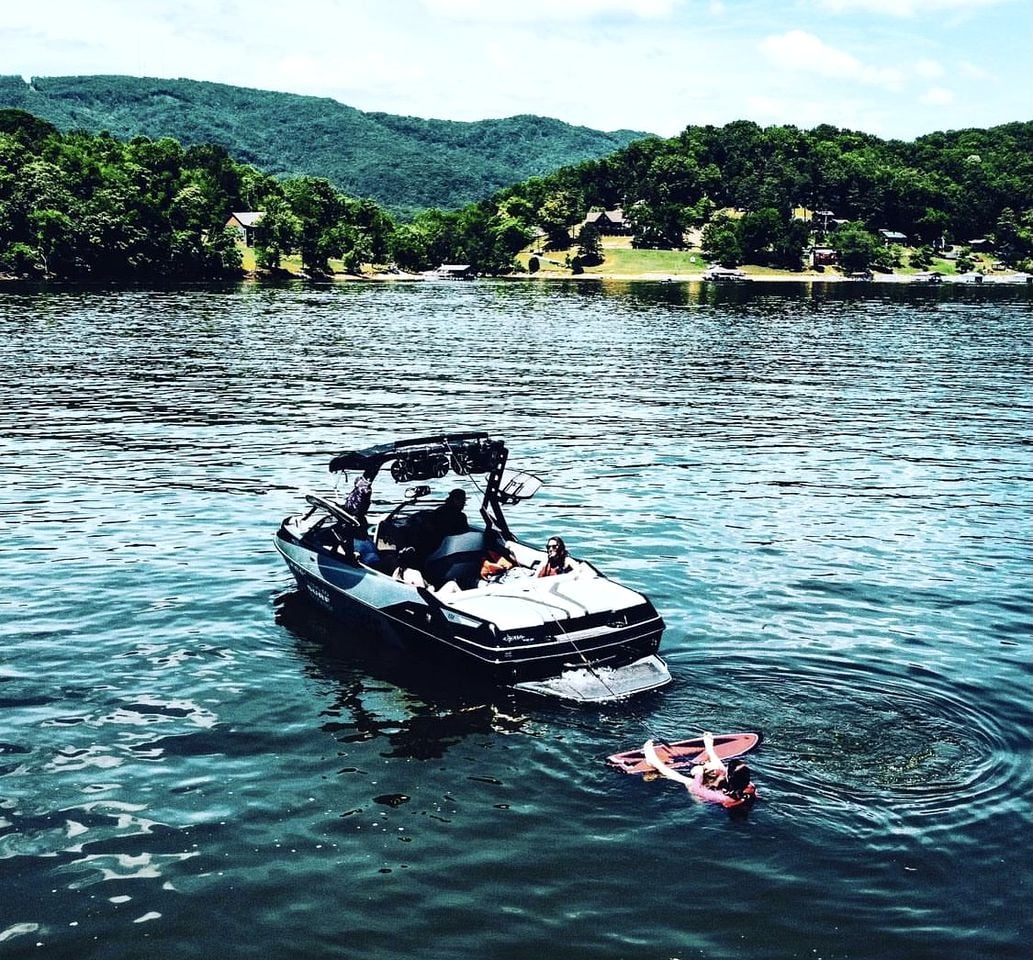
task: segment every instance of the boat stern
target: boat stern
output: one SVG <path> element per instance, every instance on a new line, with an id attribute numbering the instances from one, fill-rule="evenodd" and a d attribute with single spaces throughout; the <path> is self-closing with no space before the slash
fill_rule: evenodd
<path id="1" fill-rule="evenodd" d="M 585 667 L 569 669 L 555 677 L 541 680 L 520 682 L 513 685 L 515 690 L 581 703 L 603 703 L 616 701 L 666 686 L 672 679 L 666 663 L 662 658 L 654 654 L 620 667 Z"/>

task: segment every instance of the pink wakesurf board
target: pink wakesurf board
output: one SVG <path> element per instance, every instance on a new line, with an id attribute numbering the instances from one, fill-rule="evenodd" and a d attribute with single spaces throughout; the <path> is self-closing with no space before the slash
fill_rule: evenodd
<path id="1" fill-rule="evenodd" d="M 669 742 L 654 742 L 655 750 L 661 761 L 676 770 L 688 768 L 706 758 L 702 737 L 685 740 Z M 714 749 L 720 759 L 725 760 L 740 756 L 750 751 L 760 742 L 761 736 L 757 733 L 734 733 L 714 735 Z M 629 774 L 642 774 L 656 771 L 645 759 L 642 748 L 635 749 L 612 755 L 607 758 L 608 763 Z"/>

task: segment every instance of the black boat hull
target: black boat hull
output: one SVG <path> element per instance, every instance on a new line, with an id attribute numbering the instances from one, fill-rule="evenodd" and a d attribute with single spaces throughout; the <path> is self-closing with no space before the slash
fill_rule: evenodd
<path id="1" fill-rule="evenodd" d="M 495 684 L 508 685 L 554 677 L 568 670 L 619 668 L 658 653 L 665 623 L 645 598 L 632 609 L 608 614 L 608 623 L 598 616 L 590 623 L 547 623 L 512 631 L 499 630 L 493 625 L 457 612 L 435 601 L 433 597 L 359 566 L 315 555 L 296 544 L 293 548 L 278 540 L 277 544 L 302 593 L 314 605 L 342 623 L 378 634 L 382 641 L 402 645 L 425 660 L 449 669 L 463 669 Z"/>

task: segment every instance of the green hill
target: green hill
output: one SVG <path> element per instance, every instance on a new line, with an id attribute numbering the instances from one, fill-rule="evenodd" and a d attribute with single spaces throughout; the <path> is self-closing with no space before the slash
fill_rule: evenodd
<path id="1" fill-rule="evenodd" d="M 19 76 L 0 77 L 0 107 L 19 108 L 50 122 L 63 131 L 79 129 L 94 133 L 107 132 L 120 139 L 172 137 L 187 146 L 203 143 L 219 144 L 236 158 L 277 176 L 313 175 L 325 178 L 346 195 L 373 199 L 386 208 L 402 214 L 428 208 L 455 209 L 484 198 L 513 183 L 552 172 L 566 165 L 603 157 L 651 134 L 625 130 L 606 133 L 534 115 L 462 123 L 364 112 L 331 99 L 264 91 L 207 82 L 114 76 L 34 77 L 28 84 Z"/>

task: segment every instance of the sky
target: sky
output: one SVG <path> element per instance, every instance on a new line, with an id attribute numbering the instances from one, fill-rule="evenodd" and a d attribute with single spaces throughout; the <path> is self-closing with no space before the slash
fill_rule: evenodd
<path id="1" fill-rule="evenodd" d="M 111 74 L 210 81 L 267 90 L 327 97 L 364 111 L 463 121 L 536 114 L 603 131 L 626 129 L 672 137 L 688 126 L 749 119 L 761 125 L 790 124 L 807 130 L 821 123 L 907 141 L 926 133 L 1033 119 L 1033 3 L 1029 0 L 514 0 L 44 0 L 9 2 L 0 21 L 0 74 L 36 77 Z"/>

